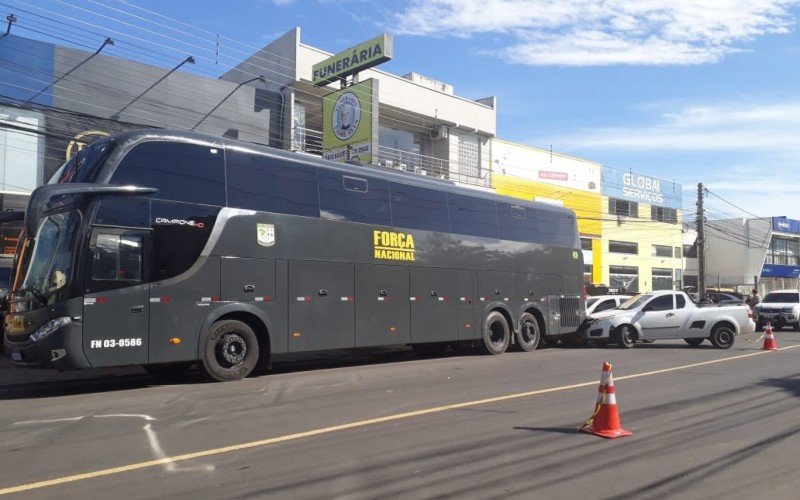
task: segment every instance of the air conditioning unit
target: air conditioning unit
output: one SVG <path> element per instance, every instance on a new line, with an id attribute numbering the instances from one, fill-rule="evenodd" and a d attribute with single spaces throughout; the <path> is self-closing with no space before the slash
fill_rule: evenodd
<path id="1" fill-rule="evenodd" d="M 449 129 L 447 125 L 441 124 L 435 124 L 432 129 L 430 135 L 431 139 L 447 139 L 449 136 Z"/>

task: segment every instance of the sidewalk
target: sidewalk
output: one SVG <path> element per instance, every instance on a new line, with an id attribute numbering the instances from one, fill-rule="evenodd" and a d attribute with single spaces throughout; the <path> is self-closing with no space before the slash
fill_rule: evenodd
<path id="1" fill-rule="evenodd" d="M 37 369 L 23 368 L 12 366 L 3 356 L 0 360 L 0 387 L 36 383 L 92 379 L 92 378 L 120 376 L 141 375 L 145 373 L 143 369 L 139 367 L 132 367 L 108 369 L 97 369 L 68 371 L 60 372 L 54 369 Z"/>

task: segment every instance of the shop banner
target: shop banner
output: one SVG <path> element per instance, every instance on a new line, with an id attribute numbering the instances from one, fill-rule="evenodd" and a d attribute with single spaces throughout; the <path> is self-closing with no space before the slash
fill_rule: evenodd
<path id="1" fill-rule="evenodd" d="M 493 140 L 491 150 L 493 172 L 504 175 L 541 183 L 553 186 L 600 194 L 601 168 L 599 164 L 517 144 L 500 140 Z"/>
<path id="2" fill-rule="evenodd" d="M 643 203 L 681 210 L 682 206 L 682 186 L 677 183 L 626 171 L 604 167 L 602 173 L 602 194 L 612 198 Z"/>
<path id="3" fill-rule="evenodd" d="M 378 81 L 371 79 L 329 94 L 323 98 L 323 155 L 325 159 L 342 162 L 353 159 L 365 164 L 371 163 L 373 156 L 377 153 L 378 133 Z"/>
<path id="4" fill-rule="evenodd" d="M 761 277 L 785 278 L 800 278 L 800 266 L 769 264 L 764 264 L 762 270 Z"/>
<path id="5" fill-rule="evenodd" d="M 312 82 L 316 85 L 321 86 L 349 76 L 389 60 L 393 57 L 393 36 L 386 34 L 382 34 L 376 37 L 346 50 L 312 66 Z"/>
<path id="6" fill-rule="evenodd" d="M 795 220 L 784 217 L 773 217 L 773 231 L 785 233 L 793 233 L 800 234 L 800 220 Z"/>

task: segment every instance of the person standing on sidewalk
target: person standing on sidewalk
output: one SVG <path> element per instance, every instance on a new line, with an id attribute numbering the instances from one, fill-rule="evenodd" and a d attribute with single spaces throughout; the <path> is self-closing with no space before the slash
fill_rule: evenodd
<path id="1" fill-rule="evenodd" d="M 753 289 L 751 293 L 748 297 L 745 303 L 753 310 L 757 304 L 761 303 L 762 299 L 757 289 Z"/>

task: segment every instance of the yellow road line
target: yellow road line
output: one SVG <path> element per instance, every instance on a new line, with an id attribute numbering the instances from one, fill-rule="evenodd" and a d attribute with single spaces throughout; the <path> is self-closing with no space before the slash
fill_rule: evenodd
<path id="1" fill-rule="evenodd" d="M 358 421 L 297 433 L 195 452 L 156 460 L 145 461 L 122 466 L 14 486 L 0 489 L 0 496 L 8 494 L 17 493 L 74 482 L 149 468 L 161 465 L 223 454 L 347 430 L 469 407 L 535 396 L 596 385 L 598 380 L 586 382 L 477 400 L 434 407 L 365 420 Z M 751 353 L 634 374 L 615 378 L 617 381 L 651 376 L 752 357 L 776 351 L 757 351 Z M 782 351 L 800 347 L 799 344 L 778 349 Z"/>

